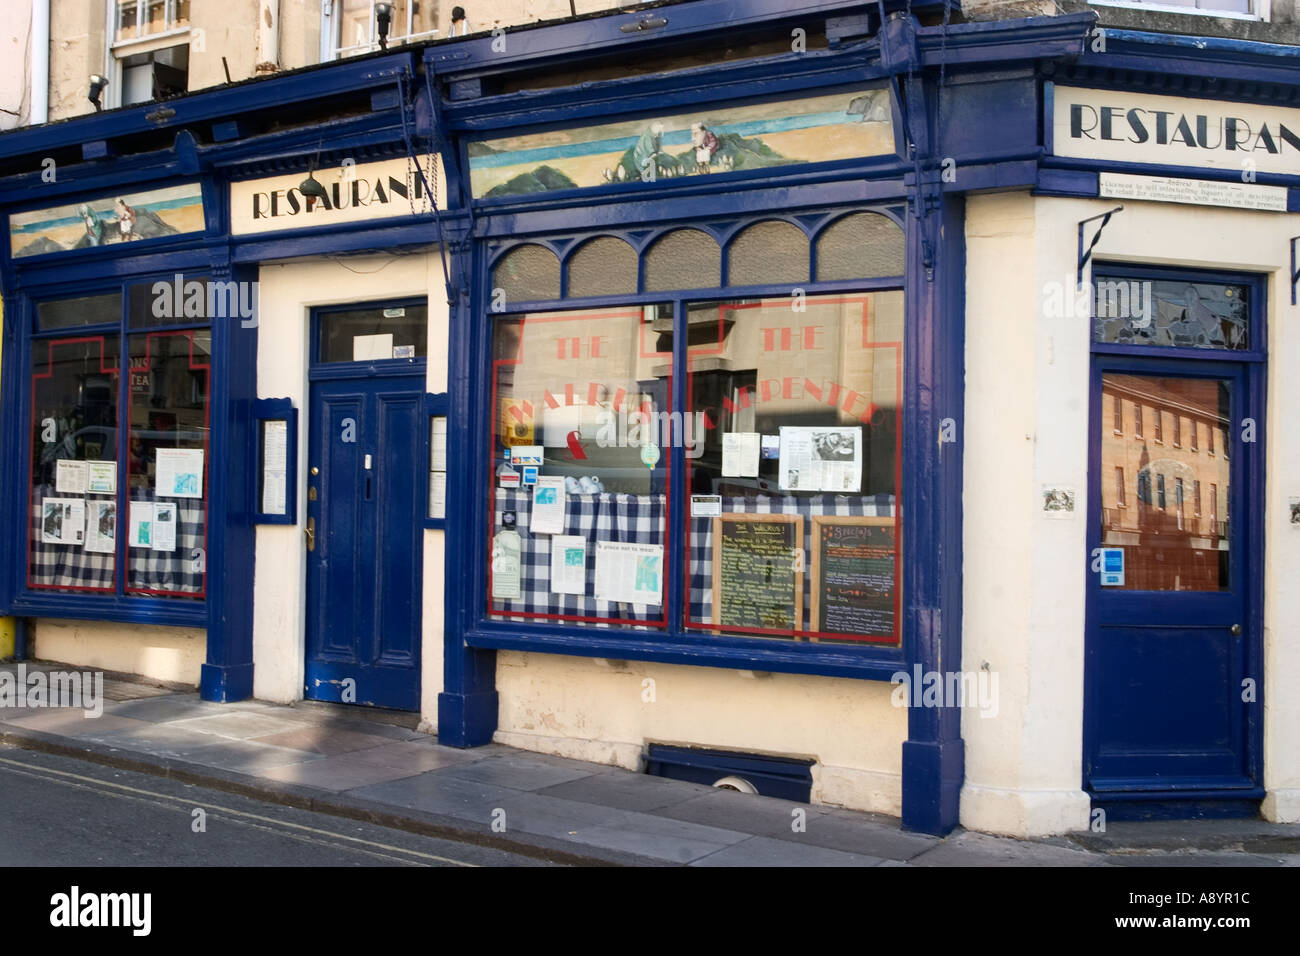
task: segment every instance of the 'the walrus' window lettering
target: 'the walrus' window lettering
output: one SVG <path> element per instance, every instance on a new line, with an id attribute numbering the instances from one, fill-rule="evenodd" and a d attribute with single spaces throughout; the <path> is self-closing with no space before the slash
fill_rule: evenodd
<path id="1" fill-rule="evenodd" d="M 1094 341 L 1107 344 L 1142 345 L 1208 349 L 1247 350 L 1251 349 L 1249 287 L 1241 284 L 1225 284 L 1111 275 L 1096 272 L 1093 279 L 1094 313 Z"/>

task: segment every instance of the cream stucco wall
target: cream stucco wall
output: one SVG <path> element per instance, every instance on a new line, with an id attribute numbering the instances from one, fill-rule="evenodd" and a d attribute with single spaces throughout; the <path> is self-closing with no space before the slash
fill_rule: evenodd
<path id="1" fill-rule="evenodd" d="M 889 683 L 783 674 L 760 674 L 715 668 L 609 661 L 553 655 L 499 652 L 495 679 L 500 701 L 496 741 L 524 749 L 636 769 L 647 742 L 700 746 L 815 759 L 812 802 L 892 814 L 901 813 L 901 744 L 907 733 L 906 709 L 891 705 Z"/>
<path id="2" fill-rule="evenodd" d="M 1087 487 L 1089 324 L 1087 317 L 1049 317 L 1043 298 L 1055 288 L 1069 294 L 1075 282 L 1076 222 L 1114 207 L 1114 201 L 1034 198 L 1023 192 L 972 197 L 967 204 L 966 373 L 963 666 L 970 671 L 986 660 L 1000 675 L 1001 706 L 996 719 L 963 719 L 967 774 L 961 800 L 961 822 L 970 828 L 1017 835 L 1057 833 L 1088 826 L 1089 802 L 1082 788 L 1084 600 L 1088 568 L 1084 509 Z M 1294 216 L 1160 203 L 1128 202 L 1108 226 L 1094 255 L 1111 260 L 1243 270 L 1269 275 L 1269 360 L 1265 561 L 1264 708 L 1265 814 L 1276 820 L 1300 820 L 1300 704 L 1285 690 L 1300 677 L 1300 589 L 1293 584 L 1300 559 L 1300 531 L 1288 525 L 1287 497 L 1300 495 L 1300 435 L 1287 425 L 1286 410 L 1300 407 L 1300 338 L 1288 291 L 1288 237 L 1295 232 Z M 1075 488 L 1079 505 L 1072 519 L 1043 517 L 1038 489 L 1048 484 Z"/>
<path id="3" fill-rule="evenodd" d="M 157 627 L 128 624 L 39 619 L 35 623 L 30 636 L 29 654 L 32 658 L 139 675 L 161 681 L 186 683 L 197 687 L 206 652 L 206 632 L 200 629 Z"/>
<path id="4" fill-rule="evenodd" d="M 427 389 L 432 392 L 447 391 L 447 307 L 441 263 L 436 252 L 398 255 L 371 255 L 262 264 L 259 275 L 258 397 L 289 397 L 299 410 L 299 520 L 296 526 L 261 525 L 257 528 L 254 598 L 254 696 L 284 703 L 302 698 L 304 673 L 306 553 L 302 536 L 306 507 L 308 417 L 310 409 L 307 369 L 309 317 L 311 307 L 368 300 L 428 295 L 429 315 Z M 442 532 L 425 531 L 421 717 L 426 731 L 436 728 L 436 697 L 442 688 L 442 617 L 443 559 Z"/>

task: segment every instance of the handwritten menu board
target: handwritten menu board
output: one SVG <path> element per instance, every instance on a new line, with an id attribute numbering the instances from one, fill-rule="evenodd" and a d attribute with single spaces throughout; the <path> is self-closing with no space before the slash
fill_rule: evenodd
<path id="1" fill-rule="evenodd" d="M 851 517 L 813 516 L 811 620 L 812 631 L 824 633 L 894 638 L 897 633 L 896 611 L 897 557 L 894 521 L 893 517 Z"/>
<path id="2" fill-rule="evenodd" d="M 803 518 L 799 515 L 726 513 L 713 519 L 713 623 L 736 628 L 793 630 L 802 629 L 803 605 L 803 581 L 802 564 L 794 552 L 803 548 Z"/>

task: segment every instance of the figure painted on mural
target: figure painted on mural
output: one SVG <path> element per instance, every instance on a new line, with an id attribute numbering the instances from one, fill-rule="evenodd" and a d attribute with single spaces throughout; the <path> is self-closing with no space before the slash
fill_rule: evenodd
<path id="1" fill-rule="evenodd" d="M 644 131 L 633 149 L 632 156 L 634 167 L 641 179 L 652 179 L 657 177 L 660 171 L 658 160 L 661 149 L 661 141 L 664 128 L 663 124 L 656 122 Z"/>
<path id="2" fill-rule="evenodd" d="M 139 238 L 135 232 L 136 214 L 133 208 L 126 203 L 125 199 L 120 197 L 116 199 L 117 219 L 120 235 L 120 241 L 129 241 Z"/>
<path id="3" fill-rule="evenodd" d="M 714 157 L 719 147 L 718 137 L 702 123 L 697 121 L 691 128 L 691 142 L 695 152 L 696 173 L 706 173 L 710 171 Z"/>
<path id="4" fill-rule="evenodd" d="M 104 222 L 94 215 L 87 204 L 81 204 L 78 211 L 86 229 L 86 239 L 90 246 L 98 246 L 104 243 Z"/>

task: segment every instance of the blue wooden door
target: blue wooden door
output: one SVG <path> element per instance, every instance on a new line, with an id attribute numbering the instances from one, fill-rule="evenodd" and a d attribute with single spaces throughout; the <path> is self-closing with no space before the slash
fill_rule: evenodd
<path id="1" fill-rule="evenodd" d="M 415 376 L 317 381 L 313 383 L 309 440 L 306 683 L 307 698 L 408 710 L 419 710 L 422 565 L 421 478 L 426 467 L 422 427 L 423 379 Z"/>
<path id="2" fill-rule="evenodd" d="M 1259 506 L 1263 447 L 1251 367 L 1231 362 L 1166 361 L 1094 356 L 1089 541 L 1091 564 L 1086 649 L 1084 778 L 1095 802 L 1129 816 L 1194 816 L 1249 810 L 1259 791 L 1259 544 L 1250 517 Z"/>

